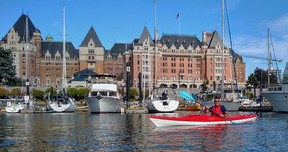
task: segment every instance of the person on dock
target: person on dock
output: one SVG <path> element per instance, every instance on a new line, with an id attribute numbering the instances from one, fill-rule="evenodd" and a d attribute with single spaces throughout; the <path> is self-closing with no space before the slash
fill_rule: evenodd
<path id="1" fill-rule="evenodd" d="M 222 117 L 224 117 L 228 115 L 228 113 L 224 105 L 220 105 L 220 101 L 219 97 L 215 97 L 214 100 L 214 106 L 210 107 L 210 108 L 207 106 L 205 106 L 204 113 L 206 113 L 210 111 L 211 113 L 211 115 Z"/>

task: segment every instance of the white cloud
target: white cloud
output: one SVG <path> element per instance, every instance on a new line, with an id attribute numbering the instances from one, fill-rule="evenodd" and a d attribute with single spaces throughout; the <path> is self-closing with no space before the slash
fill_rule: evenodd
<path id="1" fill-rule="evenodd" d="M 268 40 L 267 36 L 265 37 L 258 35 L 256 35 L 258 31 L 253 32 L 254 35 L 250 34 L 246 34 L 235 36 L 233 42 L 233 48 L 238 54 L 243 56 L 244 61 L 246 64 L 246 77 L 253 73 L 255 68 L 258 67 L 263 69 L 267 69 L 268 65 L 268 60 L 264 60 L 268 58 Z M 283 16 L 268 22 L 269 21 L 264 21 L 262 25 L 267 25 L 270 29 L 272 44 L 270 41 L 270 50 L 274 59 L 274 51 L 277 60 L 283 60 L 283 62 L 278 64 L 278 69 L 283 70 L 288 58 L 288 44 L 287 46 L 288 38 L 288 32 L 287 28 L 288 24 L 288 14 Z M 244 57 L 246 56 L 251 56 L 256 58 Z M 274 63 L 274 67 L 276 68 L 276 64 Z M 262 30 L 261 28 L 258 29 Z"/>
<path id="2" fill-rule="evenodd" d="M 280 17 L 276 19 L 271 21 L 270 23 L 268 20 L 267 24 L 269 28 L 270 27 L 272 31 L 274 31 L 278 33 L 276 34 L 280 34 L 287 38 L 288 32 L 287 28 L 288 24 L 288 14 L 285 15 Z"/>

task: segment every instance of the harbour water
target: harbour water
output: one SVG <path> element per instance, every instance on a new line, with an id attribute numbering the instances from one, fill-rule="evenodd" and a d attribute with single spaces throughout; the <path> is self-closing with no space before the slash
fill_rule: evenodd
<path id="1" fill-rule="evenodd" d="M 287 151 L 288 147 L 288 118 L 286 114 L 267 112 L 265 113 L 259 113 L 256 122 L 244 124 L 232 125 L 218 125 L 194 127 L 193 126 L 160 128 L 155 126 L 149 119 L 147 114 L 104 114 L 72 113 L 62 114 L 52 113 L 26 114 L 4 113 L 0 113 L 0 151 L 59 151 L 174 151 L 235 151 L 239 152 L 246 151 Z M 192 112 L 178 111 L 179 115 L 189 114 Z M 230 114 L 246 113 L 248 112 L 236 112 Z"/>

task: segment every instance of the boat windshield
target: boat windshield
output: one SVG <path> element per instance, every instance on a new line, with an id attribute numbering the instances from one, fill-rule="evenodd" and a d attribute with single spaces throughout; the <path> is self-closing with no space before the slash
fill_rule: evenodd
<path id="1" fill-rule="evenodd" d="M 117 96 L 117 93 L 112 91 L 92 91 L 91 94 L 91 96 Z"/>
<path id="2" fill-rule="evenodd" d="M 282 91 L 282 86 L 278 86 L 276 87 L 272 87 L 268 88 L 268 91 Z"/>

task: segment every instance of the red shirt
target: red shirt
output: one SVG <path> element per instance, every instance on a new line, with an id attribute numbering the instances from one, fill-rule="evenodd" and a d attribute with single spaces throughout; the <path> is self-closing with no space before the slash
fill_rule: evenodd
<path id="1" fill-rule="evenodd" d="M 213 116 L 218 116 L 222 114 L 221 106 L 222 107 L 220 104 L 218 107 L 213 106 L 210 111 L 211 111 L 211 115 Z M 217 115 L 217 114 L 218 114 L 219 115 Z"/>

